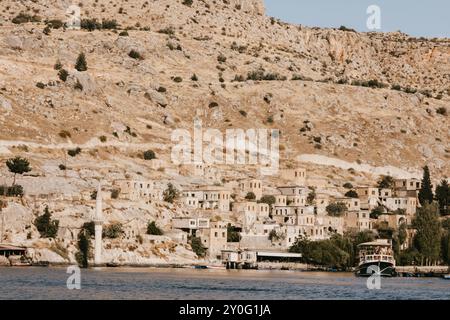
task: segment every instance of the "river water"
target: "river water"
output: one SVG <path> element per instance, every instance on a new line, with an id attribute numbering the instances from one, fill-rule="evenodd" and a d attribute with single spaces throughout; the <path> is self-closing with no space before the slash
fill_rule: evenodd
<path id="1" fill-rule="evenodd" d="M 438 278 L 382 278 L 380 290 L 368 290 L 366 278 L 358 278 L 349 273 L 336 273 L 285 271 L 239 270 L 152 269 L 111 268 L 80 270 L 81 290 L 69 290 L 66 283 L 70 274 L 66 273 L 67 268 L 43 268 L 33 267 L 11 268 L 0 268 L 0 299 L 59 299 L 148 299 L 152 300 L 159 299 L 228 300 L 247 299 L 280 300 L 340 299 L 357 299 L 370 300 L 377 299 L 400 300 L 415 299 L 450 300 L 450 281 Z"/>

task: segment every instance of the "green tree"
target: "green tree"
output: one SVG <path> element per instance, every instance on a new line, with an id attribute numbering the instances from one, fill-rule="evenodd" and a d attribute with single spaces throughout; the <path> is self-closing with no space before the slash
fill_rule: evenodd
<path id="1" fill-rule="evenodd" d="M 171 203 L 173 203 L 178 197 L 178 190 L 174 187 L 172 183 L 169 183 L 167 189 L 163 192 L 164 201 Z"/>
<path id="2" fill-rule="evenodd" d="M 439 211 L 441 215 L 450 215 L 450 188 L 448 183 L 446 179 L 443 179 L 436 189 L 436 200 L 438 201 L 439 207 Z"/>
<path id="3" fill-rule="evenodd" d="M 14 184 L 15 186 L 16 178 L 16 174 L 20 174 L 21 175 L 25 173 L 29 172 L 33 169 L 31 169 L 29 161 L 27 159 L 19 157 L 15 157 L 6 161 L 6 164 L 10 172 L 14 174 L 13 186 Z"/>
<path id="4" fill-rule="evenodd" d="M 42 238 L 55 238 L 57 234 L 59 226 L 59 221 L 57 220 L 52 220 L 51 218 L 51 214 L 49 210 L 48 205 L 44 210 L 44 214 L 36 218 L 34 223 Z"/>
<path id="5" fill-rule="evenodd" d="M 356 191 L 355 190 L 351 190 L 345 193 L 345 197 L 354 198 L 359 198 L 359 197 Z"/>
<path id="6" fill-rule="evenodd" d="M 247 200 L 255 200 L 256 198 L 256 197 L 255 193 L 251 192 L 248 192 L 245 198 Z"/>
<path id="7" fill-rule="evenodd" d="M 394 186 L 394 180 L 392 176 L 382 176 L 378 183 L 378 188 L 383 189 L 392 189 Z"/>
<path id="8" fill-rule="evenodd" d="M 75 69 L 81 72 L 86 71 L 87 71 L 88 67 L 87 68 L 87 63 L 86 58 L 84 53 L 80 53 L 78 56 L 77 60 L 75 64 Z"/>
<path id="9" fill-rule="evenodd" d="M 432 203 L 433 199 L 433 194 L 430 173 L 428 166 L 426 166 L 422 169 L 424 170 L 421 189 L 420 190 L 418 195 L 421 205 L 425 205 L 427 203 Z"/>
<path id="10" fill-rule="evenodd" d="M 95 234 L 95 225 L 94 221 L 89 221 L 91 222 L 85 222 L 82 227 L 81 230 L 87 236 L 85 237 L 92 238 Z"/>
<path id="11" fill-rule="evenodd" d="M 313 205 L 314 202 L 316 198 L 316 195 L 315 188 L 311 188 L 311 190 L 308 195 L 307 198 L 307 204 L 312 205 Z"/>
<path id="12" fill-rule="evenodd" d="M 381 215 L 385 213 L 385 207 L 383 206 L 379 206 L 375 208 L 371 211 L 370 216 L 370 218 L 375 219 L 376 219 Z"/>
<path id="13" fill-rule="evenodd" d="M 347 210 L 348 209 L 346 204 L 341 202 L 337 202 L 339 203 L 333 203 L 329 204 L 326 208 L 327 213 L 331 216 L 341 217 Z"/>
<path id="14" fill-rule="evenodd" d="M 79 251 L 77 252 L 75 256 L 78 263 L 80 267 L 85 268 L 89 267 L 88 266 L 88 262 L 90 250 L 90 242 L 87 235 L 85 234 L 85 230 L 82 230 L 78 235 L 78 247 Z"/>
<path id="15" fill-rule="evenodd" d="M 103 233 L 103 237 L 111 239 L 115 239 L 120 238 L 123 234 L 124 233 L 122 224 L 120 223 L 113 223 L 105 227 Z"/>
<path id="16" fill-rule="evenodd" d="M 265 195 L 261 197 L 261 199 L 257 202 L 259 203 L 263 203 L 268 205 L 271 206 L 276 203 L 276 198 L 272 195 Z"/>
<path id="17" fill-rule="evenodd" d="M 155 235 L 159 236 L 163 235 L 163 231 L 156 225 L 155 221 L 151 221 L 153 222 L 149 222 L 147 226 L 147 234 L 150 235 Z"/>
<path id="18" fill-rule="evenodd" d="M 417 231 L 417 232 L 414 238 L 414 246 L 421 255 L 422 259 L 421 264 L 431 265 L 439 260 L 441 240 L 441 225 L 438 216 L 438 209 L 436 204 L 430 204 L 426 202 L 423 207 L 419 208 L 416 216 L 413 222 L 413 226 Z"/>
<path id="19" fill-rule="evenodd" d="M 227 227 L 227 242 L 240 242 L 241 238 L 240 234 L 236 229 L 235 227 L 230 224 L 228 224 Z"/>
<path id="20" fill-rule="evenodd" d="M 191 244 L 192 250 L 196 253 L 198 257 L 204 257 L 206 254 L 206 249 L 203 245 L 200 238 L 198 237 L 192 237 L 191 240 Z"/>

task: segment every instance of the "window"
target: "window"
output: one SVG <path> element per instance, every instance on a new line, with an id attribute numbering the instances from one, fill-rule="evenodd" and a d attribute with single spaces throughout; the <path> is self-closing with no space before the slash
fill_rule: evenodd
<path id="1" fill-rule="evenodd" d="M 215 232 L 214 236 L 217 238 L 218 236 L 218 232 Z"/>

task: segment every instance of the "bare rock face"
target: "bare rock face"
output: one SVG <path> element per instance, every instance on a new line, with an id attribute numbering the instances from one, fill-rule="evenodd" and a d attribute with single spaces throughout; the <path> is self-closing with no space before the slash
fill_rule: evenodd
<path id="1" fill-rule="evenodd" d="M 86 94 L 93 94 L 97 92 L 97 87 L 94 80 L 92 78 L 87 72 L 80 72 L 76 70 L 72 70 L 74 71 L 71 71 L 67 81 L 68 84 L 74 86 L 78 84 L 82 85 L 81 86 L 81 90 Z"/>
<path id="2" fill-rule="evenodd" d="M 245 12 L 246 12 L 259 15 L 264 15 L 265 13 L 265 9 L 263 0 L 232 0 L 228 2 L 230 2 L 231 6 L 235 8 L 239 8 Z"/>
<path id="3" fill-rule="evenodd" d="M 20 37 L 15 35 L 12 35 L 7 37 L 4 39 L 6 45 L 10 48 L 16 50 L 22 50 L 23 48 L 23 41 Z"/>
<path id="4" fill-rule="evenodd" d="M 4 112 L 8 112 L 12 111 L 12 109 L 11 102 L 7 99 L 1 96 L 0 97 L 0 107 Z"/>
<path id="5" fill-rule="evenodd" d="M 145 97 L 149 100 L 155 103 L 164 108 L 168 105 L 168 102 L 166 98 L 160 93 L 152 90 L 148 90 L 145 94 Z"/>

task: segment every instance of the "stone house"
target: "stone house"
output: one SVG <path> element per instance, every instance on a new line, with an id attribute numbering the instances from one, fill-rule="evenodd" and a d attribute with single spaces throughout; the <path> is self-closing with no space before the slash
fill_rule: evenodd
<path id="1" fill-rule="evenodd" d="M 239 191 L 240 191 L 242 196 L 244 197 L 250 192 L 254 193 L 257 201 L 260 200 L 263 195 L 263 183 L 261 180 L 255 179 L 250 179 L 248 180 L 241 180 L 238 185 Z"/>
<path id="2" fill-rule="evenodd" d="M 187 207 L 196 209 L 213 210 L 218 210 L 222 212 L 226 212 L 230 211 L 231 195 L 231 191 L 227 189 L 222 187 L 210 186 L 201 186 L 195 189 L 187 189 L 183 191 L 181 200 Z"/>
<path id="3" fill-rule="evenodd" d="M 115 180 L 113 184 L 114 187 L 118 188 L 120 192 L 119 194 L 119 198 L 134 201 L 142 200 L 149 201 L 163 201 L 164 186 L 154 181 L 148 181 L 126 180 Z"/>
<path id="4" fill-rule="evenodd" d="M 197 236 L 200 237 L 202 243 L 204 247 L 208 249 L 208 254 L 210 258 L 220 260 L 221 258 L 221 251 L 227 249 L 227 223 L 222 221 L 218 221 L 216 222 L 211 222 L 210 227 L 205 229 L 201 229 L 197 232 Z"/>
<path id="5" fill-rule="evenodd" d="M 282 179 L 289 181 L 294 184 L 302 186 L 306 185 L 306 169 L 304 168 L 295 168 L 293 169 L 284 169 L 280 170 L 280 175 Z"/>

